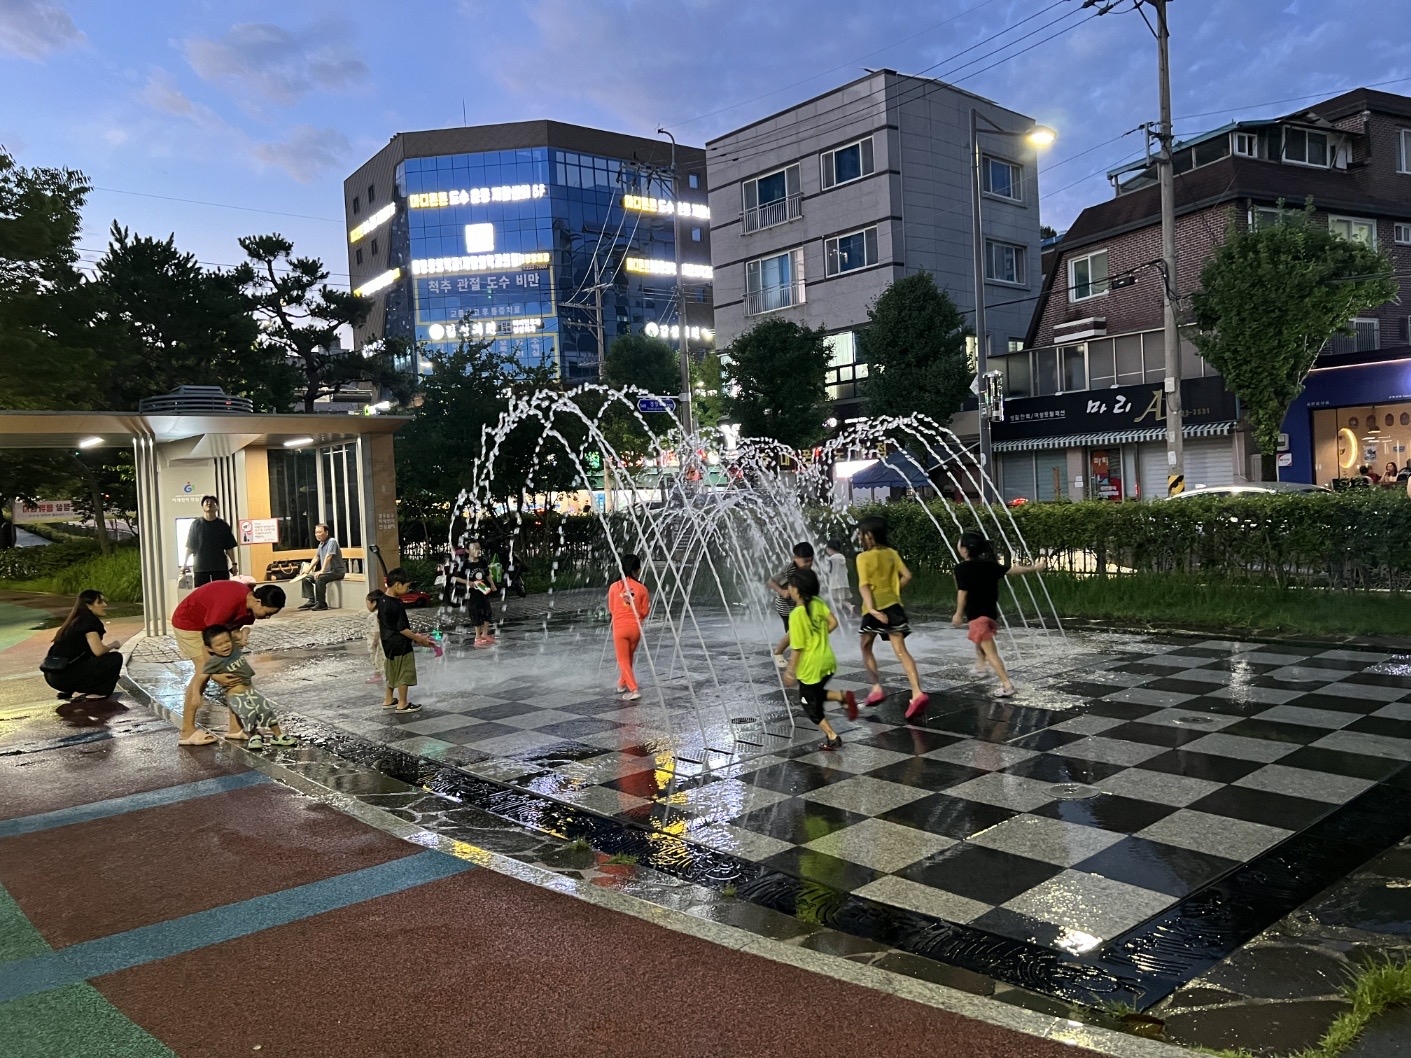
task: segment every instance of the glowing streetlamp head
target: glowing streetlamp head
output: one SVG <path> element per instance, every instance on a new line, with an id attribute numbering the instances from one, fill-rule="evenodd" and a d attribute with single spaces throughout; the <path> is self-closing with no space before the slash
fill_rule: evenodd
<path id="1" fill-rule="evenodd" d="M 1057 140 L 1057 133 L 1053 128 L 1042 125 L 1036 125 L 1025 133 L 1025 141 L 1031 146 L 1037 149 L 1044 149 L 1052 145 Z"/>

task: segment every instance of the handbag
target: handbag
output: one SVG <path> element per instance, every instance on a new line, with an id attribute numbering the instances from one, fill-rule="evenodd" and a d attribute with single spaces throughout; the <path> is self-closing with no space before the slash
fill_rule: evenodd
<path id="1" fill-rule="evenodd" d="M 46 656 L 41 662 L 39 668 L 42 673 L 51 674 L 61 672 L 65 670 L 69 667 L 73 660 L 72 658 L 58 656 L 50 654 Z"/>

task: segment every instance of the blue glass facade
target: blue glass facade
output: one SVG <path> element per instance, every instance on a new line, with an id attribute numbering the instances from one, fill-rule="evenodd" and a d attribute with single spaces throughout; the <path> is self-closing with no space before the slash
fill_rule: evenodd
<path id="1" fill-rule="evenodd" d="M 670 197 L 669 174 L 630 161 L 543 147 L 407 158 L 396 169 L 398 209 L 390 234 L 395 264 L 403 268 L 404 289 L 388 301 L 387 332 L 415 338 L 429 349 L 454 349 L 463 337 L 487 340 L 529 365 L 552 365 L 565 381 L 592 379 L 598 374 L 598 343 L 594 282 L 601 284 L 605 348 L 619 335 L 642 332 L 648 323 L 675 323 L 674 281 L 670 275 L 645 275 L 627 271 L 628 256 L 667 262 L 674 260 L 673 217 L 625 209 L 624 195 Z M 687 300 L 708 300 L 709 284 L 690 284 Z M 708 220 L 683 221 L 685 237 L 692 240 L 691 227 L 708 227 Z"/>

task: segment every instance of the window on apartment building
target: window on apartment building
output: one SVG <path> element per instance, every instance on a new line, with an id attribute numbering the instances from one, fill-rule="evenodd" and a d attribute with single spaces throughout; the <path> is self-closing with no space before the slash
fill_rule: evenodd
<path id="1" fill-rule="evenodd" d="M 1034 394 L 1041 396 L 1052 395 L 1059 392 L 1059 371 L 1058 350 L 1052 347 L 1036 349 L 1034 357 Z"/>
<path id="2" fill-rule="evenodd" d="M 1061 347 L 1060 354 L 1063 392 L 1079 392 L 1087 389 L 1086 345 L 1081 344 Z"/>
<path id="3" fill-rule="evenodd" d="M 691 239 L 695 242 L 702 242 L 702 229 L 698 227 L 691 228 Z"/>
<path id="4" fill-rule="evenodd" d="M 746 262 L 745 268 L 746 280 L 745 315 L 757 315 L 804 303 L 803 249 L 797 248 L 781 254 Z"/>
<path id="5" fill-rule="evenodd" d="M 1012 244 L 986 239 L 986 279 L 993 281 L 1021 285 L 1026 282 L 1026 252 L 1024 247 Z"/>
<path id="6" fill-rule="evenodd" d="M 375 201 L 376 193 L 375 184 L 369 184 L 367 191 L 367 200 L 370 206 Z"/>
<path id="7" fill-rule="evenodd" d="M 355 260 L 358 265 L 363 265 L 363 252 L 362 248 L 357 248 L 355 252 Z"/>
<path id="8" fill-rule="evenodd" d="M 824 240 L 825 256 L 825 274 L 829 277 L 877 264 L 878 259 L 877 227 L 872 227 L 860 231 Z"/>
<path id="9" fill-rule="evenodd" d="M 1010 354 L 997 357 L 990 361 L 1002 372 L 1004 379 L 1004 393 L 1007 398 L 1027 397 L 1033 395 L 1032 375 L 1030 357 L 1027 351 L 1011 349 Z"/>
<path id="10" fill-rule="evenodd" d="M 822 187 L 826 189 L 858 179 L 874 172 L 874 155 L 872 137 L 821 154 Z"/>
<path id="11" fill-rule="evenodd" d="M 1088 343 L 1088 356 L 1089 388 L 1094 389 L 1112 388 L 1116 385 L 1116 372 L 1113 339 L 1099 339 Z"/>
<path id="12" fill-rule="evenodd" d="M 1142 337 L 1139 333 L 1116 337 L 1113 341 L 1115 362 L 1116 382 L 1118 386 L 1141 384 L 1144 379 Z"/>
<path id="13" fill-rule="evenodd" d="M 1107 294 L 1108 290 L 1108 270 L 1106 249 L 1070 261 L 1068 273 L 1069 298 L 1072 303 Z"/>
<path id="14" fill-rule="evenodd" d="M 997 158 L 986 156 L 983 160 L 983 190 L 987 193 L 1016 201 L 1022 198 L 1022 170 L 1019 165 Z"/>
<path id="15" fill-rule="evenodd" d="M 372 256 L 376 257 L 379 252 L 379 247 L 378 240 L 374 238 L 371 242 L 370 249 Z"/>
<path id="16" fill-rule="evenodd" d="M 1357 218 L 1337 216 L 1330 216 L 1328 221 L 1329 231 L 1344 238 L 1362 243 L 1372 249 L 1376 249 L 1376 228 L 1375 221 Z"/>
<path id="17" fill-rule="evenodd" d="M 1286 211 L 1276 207 L 1267 207 L 1258 206 L 1251 208 L 1249 214 L 1249 220 L 1250 230 L 1260 230 L 1281 223 L 1286 215 Z"/>
<path id="18" fill-rule="evenodd" d="M 1256 133 L 1236 132 L 1233 136 L 1233 154 L 1248 157 L 1258 157 L 1258 139 Z"/>
<path id="19" fill-rule="evenodd" d="M 1330 163 L 1330 150 L 1329 139 L 1326 133 L 1294 128 L 1289 128 L 1284 131 L 1284 161 L 1327 168 Z"/>
<path id="20" fill-rule="evenodd" d="M 1398 134 L 1398 171 L 1402 173 L 1411 174 L 1411 129 L 1399 129 Z"/>
<path id="21" fill-rule="evenodd" d="M 360 213 L 360 200 L 358 196 L 354 196 L 352 203 L 352 211 L 355 215 Z"/>
<path id="22" fill-rule="evenodd" d="M 1411 222 L 1397 222 L 1394 226 L 1394 242 L 1403 245 L 1411 244 Z"/>
<path id="23" fill-rule="evenodd" d="M 742 182 L 743 209 L 743 231 L 748 233 L 777 225 L 801 217 L 800 168 L 797 163 Z"/>
<path id="24" fill-rule="evenodd" d="M 694 190 L 699 189 L 700 183 L 699 174 L 695 173 L 690 173 L 688 176 L 688 187 Z"/>

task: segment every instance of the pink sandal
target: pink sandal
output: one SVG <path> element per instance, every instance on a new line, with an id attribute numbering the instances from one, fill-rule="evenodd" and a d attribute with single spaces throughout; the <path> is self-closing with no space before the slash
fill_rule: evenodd
<path id="1" fill-rule="evenodd" d="M 875 689 L 867 695 L 864 704 L 869 707 L 875 706 L 885 700 L 886 696 L 886 691 L 879 689 Z"/>

